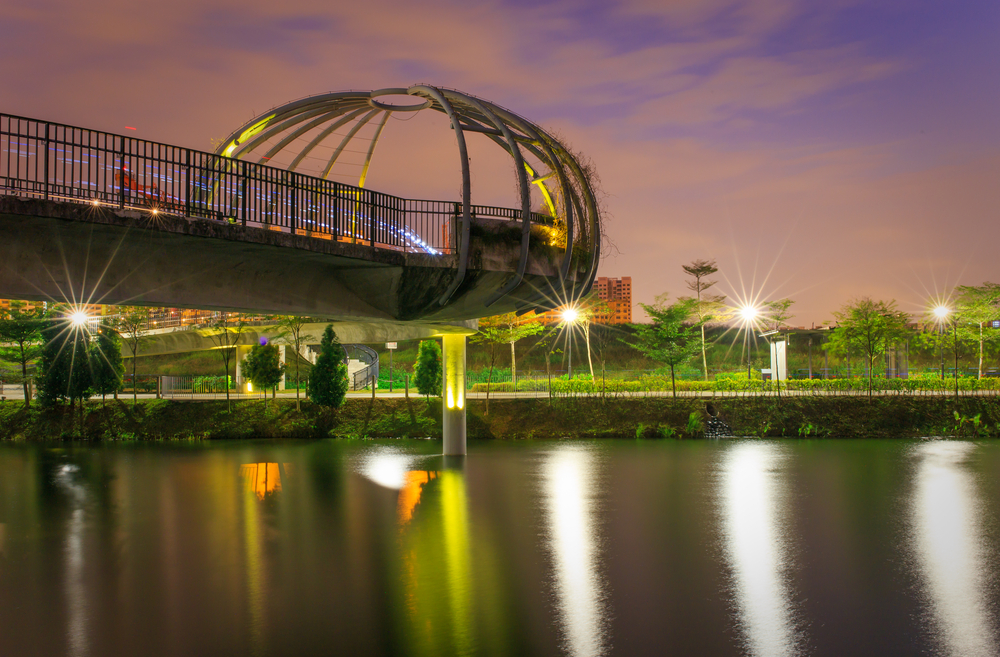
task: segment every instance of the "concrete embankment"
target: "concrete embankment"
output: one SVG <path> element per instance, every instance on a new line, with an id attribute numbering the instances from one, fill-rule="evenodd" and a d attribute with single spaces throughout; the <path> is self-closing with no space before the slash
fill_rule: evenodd
<path id="1" fill-rule="evenodd" d="M 689 398 L 598 399 L 594 398 L 495 400 L 486 405 L 482 400 L 469 401 L 468 429 L 470 439 L 609 438 L 700 438 L 713 412 L 731 428 L 734 435 L 796 438 L 909 437 L 931 436 L 1000 437 L 1000 397 L 947 398 L 943 397 L 827 397 L 776 399 L 770 396 L 710 402 Z M 292 400 L 233 402 L 229 411 L 226 402 L 188 402 L 142 399 L 134 409 L 130 401 L 89 401 L 81 418 L 78 408 L 24 409 L 20 403 L 0 403 L 0 440 L 84 439 L 89 440 L 177 440 L 270 438 L 309 439 L 333 437 L 441 437 L 440 400 L 413 399 L 349 400 L 344 407 L 332 411 L 304 402 L 299 413 Z"/>

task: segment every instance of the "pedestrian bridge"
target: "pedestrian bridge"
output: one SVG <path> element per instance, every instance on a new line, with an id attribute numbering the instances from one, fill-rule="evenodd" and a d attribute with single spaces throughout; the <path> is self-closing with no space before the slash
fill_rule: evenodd
<path id="1" fill-rule="evenodd" d="M 36 119 L 0 114 L 0 297 L 61 302 L 145 305 L 304 316 L 339 321 L 371 334 L 377 326 L 399 339 L 435 335 L 463 336 L 473 332 L 477 318 L 509 311 L 543 310 L 574 301 L 589 291 L 596 274 L 601 247 L 601 221 L 589 166 L 541 127 L 500 106 L 455 90 L 419 85 L 413 87 L 322 94 L 278 106 L 238 128 L 211 153 Z M 390 116 L 424 111 L 446 115 L 461 171 L 459 200 L 406 199 L 365 188 L 367 175 Z M 510 207 L 473 204 L 468 137 L 490 141 L 510 156 L 517 180 L 517 195 Z M 331 177 L 346 151 L 363 155 L 357 185 Z M 464 377 L 446 373 L 445 406 L 464 409 Z M 445 359 L 460 354 L 445 337 Z M 533 192 L 544 212 L 532 212 Z M 320 164 L 304 174 L 308 162 Z"/>

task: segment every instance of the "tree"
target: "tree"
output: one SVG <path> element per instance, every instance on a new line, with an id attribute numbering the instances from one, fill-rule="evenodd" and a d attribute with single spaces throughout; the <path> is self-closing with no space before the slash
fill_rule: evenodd
<path id="1" fill-rule="evenodd" d="M 700 323 L 700 348 L 702 356 L 704 381 L 708 381 L 707 355 L 705 331 L 705 324 L 714 321 L 725 320 L 727 313 L 725 304 L 726 296 L 709 294 L 706 291 L 718 282 L 706 278 L 718 271 L 715 260 L 698 259 L 682 267 L 687 274 L 694 279 L 686 283 L 687 287 L 695 293 L 694 299 L 696 303 L 695 313 Z"/>
<path id="2" fill-rule="evenodd" d="M 119 316 L 114 326 L 131 353 L 133 401 L 133 408 L 137 403 L 137 383 L 136 379 L 137 359 L 137 353 L 138 349 L 145 339 L 149 332 L 149 307 L 123 306 L 119 308 Z"/>
<path id="3" fill-rule="evenodd" d="M 1000 340 L 1000 331 L 984 330 L 991 322 L 1000 318 L 1000 284 L 985 282 L 982 286 L 958 286 L 957 310 L 955 320 L 958 324 L 960 337 L 964 340 L 978 344 L 979 351 L 978 364 L 978 379 L 983 378 L 984 345 Z"/>
<path id="4" fill-rule="evenodd" d="M 50 406 L 61 400 L 69 400 L 72 406 L 78 398 L 81 402 L 91 395 L 92 380 L 88 359 L 88 349 L 89 339 L 84 329 L 73 326 L 63 318 L 49 321 L 42 331 L 44 341 L 40 358 L 40 372 L 39 399 L 43 406 Z"/>
<path id="5" fill-rule="evenodd" d="M 514 311 L 503 314 L 480 319 L 480 334 L 473 336 L 472 341 L 489 344 L 509 344 L 511 353 L 511 369 L 512 385 L 516 390 L 516 359 L 515 344 L 522 339 L 538 334 L 544 330 L 544 323 L 532 312 L 519 317 Z M 476 339 L 478 335 L 486 336 L 487 332 L 490 337 L 486 338 Z"/>
<path id="6" fill-rule="evenodd" d="M 332 325 L 327 325 L 321 340 L 320 351 L 316 361 L 311 370 L 307 385 L 307 395 L 315 403 L 330 409 L 342 406 L 345 401 L 348 387 L 347 366 L 342 362 L 343 352 Z"/>
<path id="7" fill-rule="evenodd" d="M 303 345 L 315 341 L 315 336 L 303 333 L 304 326 L 311 322 L 311 318 L 294 316 L 281 316 L 278 321 L 281 341 L 293 347 L 295 354 L 294 360 L 295 364 L 296 402 L 296 411 L 300 411 L 300 396 L 299 385 L 301 380 L 300 371 L 301 350 Z"/>
<path id="8" fill-rule="evenodd" d="M 227 410 L 231 410 L 230 391 L 230 365 L 232 361 L 242 332 L 246 325 L 245 317 L 240 313 L 236 314 L 235 323 L 231 327 L 227 313 L 222 313 L 212 326 L 213 331 L 210 336 L 216 346 L 224 365 L 224 385 L 226 390 Z"/>
<path id="9" fill-rule="evenodd" d="M 702 319 L 691 320 L 696 314 L 697 301 L 693 299 L 681 299 L 670 305 L 666 304 L 667 294 L 658 296 L 654 305 L 640 304 L 652 321 L 650 324 L 633 324 L 635 342 L 625 342 L 653 360 L 667 364 L 670 368 L 673 394 L 676 398 L 675 367 L 691 359 L 700 349 L 701 343 L 698 337 Z"/>
<path id="10" fill-rule="evenodd" d="M 492 376 L 498 356 L 498 348 L 502 345 L 506 345 L 508 341 L 508 334 L 503 315 L 480 319 L 478 332 L 470 338 L 471 342 L 478 344 L 485 344 L 488 348 L 489 364 L 487 381 L 486 400 L 484 415 L 488 415 Z M 512 382 L 515 380 L 512 368 Z M 504 315 L 514 315 L 513 311 Z"/>
<path id="11" fill-rule="evenodd" d="M 592 292 L 583 299 L 579 305 L 575 322 L 580 325 L 583 329 L 587 349 L 588 363 L 591 379 L 594 380 L 594 373 L 592 361 L 591 344 L 591 329 L 595 315 L 600 315 L 611 316 L 612 310 L 607 301 L 600 298 L 596 293 Z"/>
<path id="12" fill-rule="evenodd" d="M 124 367 L 121 340 L 118 334 L 110 324 L 102 323 L 98 329 L 97 338 L 90 346 L 90 359 L 94 393 L 102 395 L 102 402 L 106 399 L 106 395 L 110 393 L 117 395 L 123 386 Z"/>
<path id="13" fill-rule="evenodd" d="M 280 382 L 285 369 L 285 364 L 281 363 L 278 347 L 262 341 L 262 344 L 255 345 L 244 360 L 244 373 L 257 389 L 265 392 L 265 409 L 267 404 L 266 391 L 269 387 L 272 391 L 272 399 L 275 395 L 276 387 Z"/>
<path id="14" fill-rule="evenodd" d="M 790 306 L 796 302 L 788 298 L 784 298 L 776 301 L 765 302 L 764 307 L 765 316 L 773 323 L 774 330 L 778 330 L 782 325 L 787 323 L 787 320 L 795 316 L 790 311 Z"/>
<path id="15" fill-rule="evenodd" d="M 860 353 L 865 355 L 868 367 L 869 397 L 873 388 L 874 364 L 879 357 L 887 352 L 889 346 L 906 335 L 909 316 L 897 309 L 895 301 L 875 301 L 868 297 L 863 297 L 847 303 L 838 311 L 833 313 L 837 323 L 837 330 L 833 331 L 828 342 L 824 347 L 836 353 Z"/>
<path id="16" fill-rule="evenodd" d="M 425 340 L 420 342 L 414 370 L 414 383 L 419 393 L 427 396 L 431 395 L 440 396 L 442 387 L 442 375 L 441 350 L 436 340 Z"/>
<path id="17" fill-rule="evenodd" d="M 25 408 L 30 407 L 30 396 L 28 372 L 28 364 L 40 357 L 42 350 L 41 342 L 44 311 L 40 308 L 28 309 L 27 304 L 20 301 L 12 301 L 7 312 L 0 316 L 0 341 L 4 346 L 0 347 L 0 360 L 18 364 L 21 371 Z"/>

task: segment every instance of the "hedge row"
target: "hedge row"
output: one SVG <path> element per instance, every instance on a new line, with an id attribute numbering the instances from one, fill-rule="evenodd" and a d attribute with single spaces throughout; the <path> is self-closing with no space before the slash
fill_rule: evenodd
<path id="1" fill-rule="evenodd" d="M 609 394 L 672 391 L 670 377 L 650 376 L 632 380 L 608 379 L 603 381 L 584 379 L 552 379 L 551 388 L 553 394 L 579 393 L 584 394 L 604 393 Z M 776 392 L 778 387 L 776 381 L 748 380 L 744 377 L 720 377 L 713 381 L 676 381 L 676 389 L 680 392 Z M 900 394 L 911 394 L 926 391 L 947 391 L 955 389 L 955 378 L 942 379 L 932 376 L 915 376 L 908 379 L 890 378 L 874 378 L 871 389 L 878 392 L 896 392 Z M 867 378 L 858 377 L 843 379 L 812 379 L 786 381 L 781 383 L 781 390 L 845 393 L 868 392 L 869 382 Z M 1000 391 L 1000 379 L 994 378 L 977 379 L 969 377 L 960 377 L 958 381 L 960 391 Z M 471 392 L 509 393 L 515 391 L 511 382 L 478 383 L 471 386 Z M 524 380 L 517 383 L 517 392 L 544 392 L 549 390 L 548 380 Z"/>

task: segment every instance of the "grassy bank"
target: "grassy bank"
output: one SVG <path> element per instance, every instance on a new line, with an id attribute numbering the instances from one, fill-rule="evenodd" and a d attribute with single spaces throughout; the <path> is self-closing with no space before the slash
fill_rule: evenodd
<path id="1" fill-rule="evenodd" d="M 129 402 L 88 403 L 81 422 L 78 406 L 75 413 L 68 407 L 24 410 L 20 403 L 0 403 L 0 440 L 84 439 L 89 440 L 178 440 L 271 438 L 380 437 L 439 437 L 441 433 L 441 401 L 390 399 L 352 400 L 332 413 L 306 402 L 298 413 L 292 401 L 233 403 L 231 413 L 224 402 L 141 401 L 134 410 Z M 796 398 L 776 400 L 773 396 L 715 401 L 715 410 L 737 435 L 776 437 L 908 437 L 927 436 L 1000 437 L 1000 397 L 936 398 L 884 397 L 880 398 L 834 397 Z M 487 415 L 482 401 L 469 401 L 468 432 L 471 439 L 700 437 L 709 417 L 706 402 L 695 399 L 648 398 L 626 399 L 573 398 L 556 400 L 493 400 Z"/>

